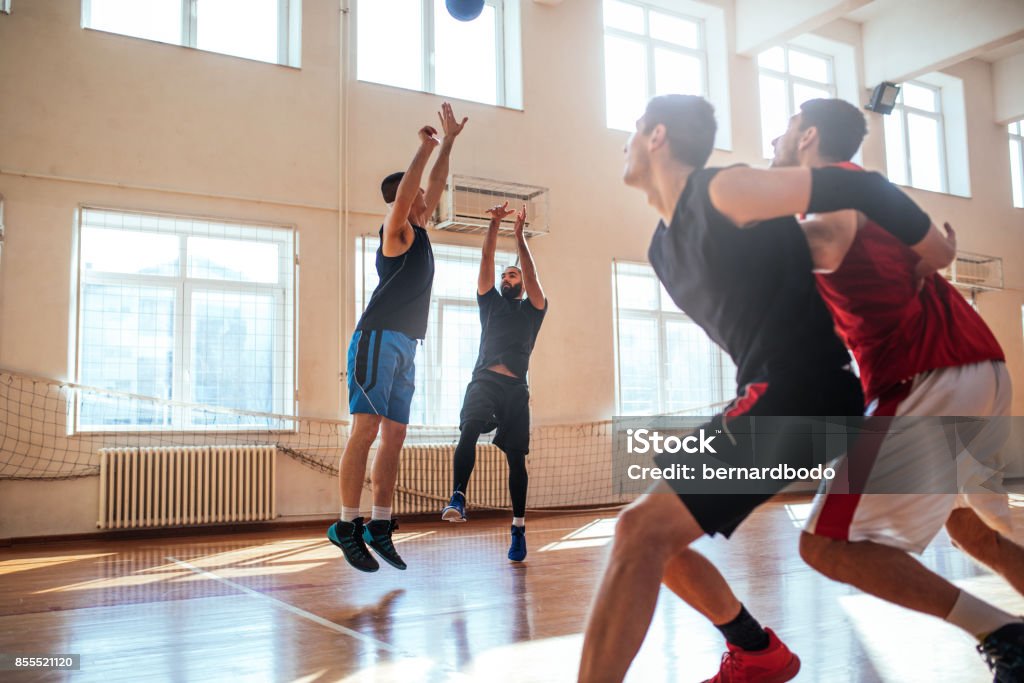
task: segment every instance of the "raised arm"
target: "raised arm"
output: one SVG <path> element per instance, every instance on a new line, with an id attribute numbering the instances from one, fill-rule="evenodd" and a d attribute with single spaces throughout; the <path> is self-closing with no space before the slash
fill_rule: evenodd
<path id="1" fill-rule="evenodd" d="M 469 118 L 465 116 L 459 124 L 449 103 L 443 102 L 439 116 L 443 133 L 443 139 L 440 146 L 439 155 L 430 173 L 425 194 L 425 201 L 428 218 L 434 214 L 447 180 L 449 168 L 450 153 L 456 137 L 460 134 Z"/>
<path id="2" fill-rule="evenodd" d="M 746 227 L 758 221 L 789 215 L 812 213 L 825 213 L 847 209 L 857 210 L 912 248 L 924 258 L 934 261 L 936 253 L 935 236 L 944 240 L 927 215 L 904 193 L 878 173 L 847 170 L 835 167 L 760 170 L 738 167 L 720 171 L 710 182 L 708 191 L 711 202 L 718 211 L 741 227 Z"/>
<path id="3" fill-rule="evenodd" d="M 943 224 L 947 235 L 942 235 L 935 226 L 931 225 L 928 232 L 918 244 L 914 245 L 913 250 L 921 257 L 921 261 L 917 264 L 916 271 L 917 277 L 922 280 L 930 276 L 939 270 L 947 266 L 956 258 L 956 234 L 951 225 L 947 222 Z"/>
<path id="4" fill-rule="evenodd" d="M 509 209 L 507 200 L 503 205 L 497 205 L 486 211 L 491 217 L 481 254 L 481 260 L 478 278 L 478 295 L 482 296 L 495 287 L 495 275 L 494 258 L 498 233 L 502 220 L 514 211 Z"/>
<path id="5" fill-rule="evenodd" d="M 396 255 L 402 253 L 412 241 L 412 233 L 409 214 L 420 188 L 420 182 L 428 159 L 433 150 L 439 143 L 436 137 L 437 130 L 430 126 L 425 126 L 418 131 L 420 145 L 413 159 L 399 184 L 394 201 L 385 219 L 383 248 L 386 255 Z"/>
<path id="6" fill-rule="evenodd" d="M 544 310 L 546 303 L 544 292 L 539 280 L 534 262 L 524 234 L 524 230 L 526 218 L 526 209 L 525 204 L 517 214 L 514 228 L 520 265 L 523 276 L 524 288 L 531 304 L 538 310 Z"/>

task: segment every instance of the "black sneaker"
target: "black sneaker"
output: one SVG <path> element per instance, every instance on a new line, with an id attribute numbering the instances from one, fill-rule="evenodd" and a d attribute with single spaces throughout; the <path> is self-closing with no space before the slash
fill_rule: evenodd
<path id="1" fill-rule="evenodd" d="M 389 520 L 372 520 L 363 527 L 363 539 L 368 547 L 372 549 L 387 563 L 400 570 L 404 570 L 408 567 L 397 552 L 392 541 L 392 532 L 398 529 L 398 520 L 393 518 Z"/>
<path id="2" fill-rule="evenodd" d="M 352 522 L 338 521 L 331 525 L 327 531 L 327 537 L 335 545 L 340 548 L 349 564 L 358 570 L 365 572 L 375 572 L 379 570 L 379 565 L 375 558 L 369 553 L 363 540 L 364 525 L 362 517 L 357 517 Z"/>
<path id="3" fill-rule="evenodd" d="M 982 655 L 991 670 L 995 675 L 992 683 L 1024 683 L 1024 621 L 1005 625 L 988 635 L 977 648 L 978 652 Z"/>

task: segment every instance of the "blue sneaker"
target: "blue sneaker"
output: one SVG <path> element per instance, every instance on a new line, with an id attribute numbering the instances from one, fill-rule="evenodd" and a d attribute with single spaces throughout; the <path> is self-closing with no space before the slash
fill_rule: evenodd
<path id="1" fill-rule="evenodd" d="M 512 525 L 511 530 L 511 542 L 508 553 L 508 559 L 512 561 L 519 562 L 523 561 L 527 554 L 527 550 L 525 538 L 525 526 L 520 526 Z"/>
<path id="2" fill-rule="evenodd" d="M 453 522 L 466 522 L 465 505 L 465 495 L 458 491 L 454 491 L 448 504 L 442 511 L 442 520 Z"/>

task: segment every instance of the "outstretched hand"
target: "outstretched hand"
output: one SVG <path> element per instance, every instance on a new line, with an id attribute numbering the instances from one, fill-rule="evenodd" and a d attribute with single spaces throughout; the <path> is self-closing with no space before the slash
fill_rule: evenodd
<path id="1" fill-rule="evenodd" d="M 946 241 L 952 248 L 955 254 L 956 251 L 957 243 L 956 233 L 949 222 L 945 222 L 943 226 L 946 232 Z"/>
<path id="2" fill-rule="evenodd" d="M 452 106 L 447 101 L 442 104 L 441 110 L 438 114 L 445 139 L 453 139 L 460 134 L 469 118 L 465 116 L 460 123 L 456 118 L 453 112 Z"/>
<path id="3" fill-rule="evenodd" d="M 500 223 L 503 219 L 512 214 L 514 210 L 508 208 L 508 201 L 501 205 L 496 205 L 487 210 L 486 213 L 490 215 L 493 223 L 496 224 Z"/>
<path id="4" fill-rule="evenodd" d="M 514 227 L 514 233 L 516 238 L 519 239 L 523 238 L 524 229 L 526 220 L 526 207 L 524 204 L 516 215 L 516 219 Z"/>

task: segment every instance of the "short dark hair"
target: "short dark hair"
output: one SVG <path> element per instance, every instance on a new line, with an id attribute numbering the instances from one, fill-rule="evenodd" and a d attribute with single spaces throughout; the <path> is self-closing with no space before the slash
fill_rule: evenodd
<path id="1" fill-rule="evenodd" d="M 811 127 L 817 128 L 819 141 L 819 151 L 822 157 L 834 162 L 849 161 L 858 150 L 867 132 L 865 117 L 857 107 L 841 99 L 828 99 L 820 98 L 807 101 L 800 105 L 801 113 L 800 129 L 805 130 Z"/>
<path id="2" fill-rule="evenodd" d="M 711 154 L 717 129 L 713 106 L 703 98 L 698 96 L 673 94 L 653 97 L 648 103 L 644 116 L 645 134 L 649 133 L 656 125 L 661 124 L 665 126 L 672 156 L 678 161 L 694 168 L 703 168 Z"/>
<path id="3" fill-rule="evenodd" d="M 404 172 L 399 171 L 389 175 L 381 182 L 381 192 L 385 202 L 389 204 L 394 202 L 396 198 L 398 188 L 401 181 L 404 176 Z"/>

